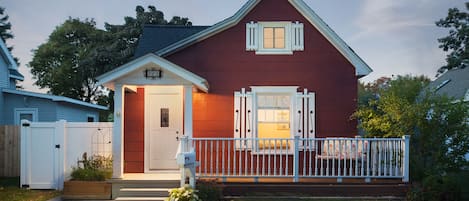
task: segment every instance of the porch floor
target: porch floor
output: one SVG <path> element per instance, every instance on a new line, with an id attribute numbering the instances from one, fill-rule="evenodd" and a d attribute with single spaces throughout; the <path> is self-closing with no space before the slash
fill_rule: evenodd
<path id="1" fill-rule="evenodd" d="M 180 171 L 157 171 L 159 172 L 145 173 L 125 173 L 123 176 L 122 180 L 150 180 L 154 181 L 161 180 L 180 180 L 181 176 L 179 172 Z"/>

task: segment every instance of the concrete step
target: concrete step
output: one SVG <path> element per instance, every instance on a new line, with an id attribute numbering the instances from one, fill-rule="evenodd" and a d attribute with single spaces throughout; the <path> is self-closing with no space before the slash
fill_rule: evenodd
<path id="1" fill-rule="evenodd" d="M 172 188 L 121 188 L 119 195 L 119 197 L 167 197 L 168 195 L 168 191 Z"/>
<path id="2" fill-rule="evenodd" d="M 112 195 L 114 199 L 119 200 L 165 200 L 169 194 L 168 190 L 179 187 L 181 181 L 177 180 L 113 180 L 112 183 Z"/>

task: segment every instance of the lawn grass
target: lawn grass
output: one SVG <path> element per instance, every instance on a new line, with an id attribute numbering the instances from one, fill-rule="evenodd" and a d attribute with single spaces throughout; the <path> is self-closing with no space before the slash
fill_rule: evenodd
<path id="1" fill-rule="evenodd" d="M 19 188 L 19 177 L 7 178 L 2 177 L 0 180 L 0 201 L 46 201 L 59 195 L 60 193 L 59 191 L 49 190 L 33 190 L 23 189 Z"/>

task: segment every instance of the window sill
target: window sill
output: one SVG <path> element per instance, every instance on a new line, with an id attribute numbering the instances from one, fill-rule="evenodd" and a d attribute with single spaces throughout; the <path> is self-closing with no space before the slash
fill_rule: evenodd
<path id="1" fill-rule="evenodd" d="M 258 50 L 254 53 L 256 53 L 256 55 L 293 55 L 293 51 L 289 50 Z"/>

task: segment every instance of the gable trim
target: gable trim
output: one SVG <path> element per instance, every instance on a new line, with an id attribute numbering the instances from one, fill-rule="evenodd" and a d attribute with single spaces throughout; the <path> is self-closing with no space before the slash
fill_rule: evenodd
<path id="1" fill-rule="evenodd" d="M 167 60 L 152 53 L 150 53 L 143 56 L 133 60 L 117 68 L 102 75 L 97 77 L 98 85 L 103 85 L 109 88 L 113 88 L 116 80 L 117 80 L 141 68 L 146 64 L 153 63 L 157 65 L 163 69 L 174 74 L 191 83 L 204 92 L 208 92 L 209 88 L 208 82 L 203 78 L 175 64 Z"/>
<path id="2" fill-rule="evenodd" d="M 355 68 L 355 74 L 359 77 L 364 77 L 373 71 L 348 45 L 302 0 L 289 0 L 289 3 L 299 12 L 340 52 Z M 171 54 L 181 49 L 183 49 L 193 44 L 204 40 L 225 30 L 234 26 L 240 22 L 261 0 L 250 0 L 239 10 L 232 16 L 200 32 L 160 50 L 156 52 L 156 54 L 163 57 Z"/>

